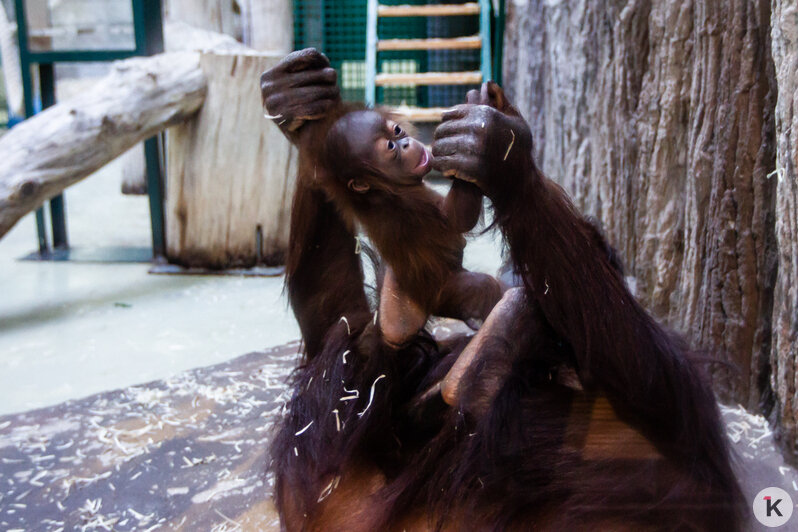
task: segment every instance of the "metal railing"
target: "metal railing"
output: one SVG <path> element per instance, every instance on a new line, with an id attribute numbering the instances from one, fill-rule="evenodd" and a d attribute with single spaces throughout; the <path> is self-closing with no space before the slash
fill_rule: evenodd
<path id="1" fill-rule="evenodd" d="M 163 43 L 161 13 L 161 0 L 132 0 L 133 29 L 134 39 L 133 46 L 128 49 L 64 49 L 40 51 L 32 48 L 29 41 L 29 31 L 26 15 L 26 0 L 14 0 L 26 119 L 36 114 L 32 66 L 38 66 L 39 88 L 42 109 L 55 104 L 55 63 L 68 62 L 96 62 L 117 60 L 135 56 L 150 55 L 163 51 Z M 163 195 L 163 181 L 161 173 L 161 150 L 157 136 L 145 141 L 145 153 L 154 258 L 165 256 L 165 241 Z M 68 258 L 69 250 L 65 217 L 66 212 L 63 195 L 59 195 L 50 200 L 51 224 L 53 250 L 49 245 L 44 216 L 44 207 L 39 208 L 36 213 L 39 258 L 61 260 Z"/>

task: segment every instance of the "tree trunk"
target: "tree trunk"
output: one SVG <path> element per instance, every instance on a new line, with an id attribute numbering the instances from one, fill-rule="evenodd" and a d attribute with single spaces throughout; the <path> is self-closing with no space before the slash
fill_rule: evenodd
<path id="1" fill-rule="evenodd" d="M 167 256 L 170 262 L 188 266 L 214 269 L 282 264 L 288 240 L 290 201 L 296 169 L 296 151 L 273 123 L 263 117 L 258 79 L 261 73 L 277 64 L 282 56 L 252 52 L 246 55 L 214 52 L 201 54 L 200 65 L 208 80 L 208 93 L 204 104 L 196 119 L 173 128 L 168 131 L 167 198 Z"/>
<path id="2" fill-rule="evenodd" d="M 136 58 L 116 63 L 112 73 L 78 98 L 52 106 L 9 131 L 0 140 L 0 230 L 0 238 L 24 215 L 73 184 L 89 175 L 137 143 L 193 115 L 201 105 L 205 97 L 206 83 L 198 64 L 198 53 L 174 53 L 145 58 Z"/>
<path id="3" fill-rule="evenodd" d="M 565 186 L 583 212 L 598 217 L 612 244 L 621 250 L 638 297 L 652 311 L 718 357 L 735 365 L 733 370 L 720 366 L 714 369 L 715 386 L 723 398 L 754 407 L 769 398 L 768 369 L 776 256 L 774 225 L 775 180 L 766 179 L 775 164 L 774 128 L 775 78 L 770 46 L 770 0 L 730 0 L 721 6 L 709 0 L 577 0 L 570 2 L 515 0 L 508 5 L 508 25 L 505 37 L 505 86 L 531 123 L 536 140 L 535 154 L 544 171 Z"/>
<path id="4" fill-rule="evenodd" d="M 256 50 L 267 51 L 286 54 L 293 50 L 293 3 L 289 0 L 243 0 L 243 6 L 246 6 L 245 13 L 242 17 L 244 28 L 244 42 Z"/>
<path id="5" fill-rule="evenodd" d="M 195 27 L 213 32 L 226 34 L 240 40 L 241 36 L 240 17 L 236 12 L 234 0 L 166 0 L 166 17 L 169 21 L 182 22 Z"/>
<path id="6" fill-rule="evenodd" d="M 770 360 L 773 370 L 772 381 L 775 394 L 775 407 L 772 418 L 777 426 L 776 435 L 783 446 L 796 456 L 798 435 L 798 397 L 796 367 L 798 356 L 798 44 L 798 6 L 789 0 L 773 0 L 772 25 L 773 53 L 778 84 L 778 100 L 776 106 L 776 137 L 778 154 L 775 173 L 772 179 L 777 182 L 776 205 L 776 234 L 778 245 L 779 270 L 776 284 L 773 317 L 773 347 Z"/>

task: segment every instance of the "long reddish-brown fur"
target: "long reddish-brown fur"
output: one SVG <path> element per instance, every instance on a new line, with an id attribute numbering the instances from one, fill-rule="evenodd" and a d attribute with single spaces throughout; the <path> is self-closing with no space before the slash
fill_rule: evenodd
<path id="1" fill-rule="evenodd" d="M 336 240 L 323 247 L 318 239 L 306 242 L 308 248 L 320 250 L 307 267 L 319 276 L 312 294 L 292 282 L 289 287 L 301 325 L 325 337 L 315 358 L 297 371 L 294 397 L 272 450 L 278 485 L 278 505 L 289 530 L 470 529 L 512 530 L 577 528 L 626 530 L 688 528 L 702 530 L 739 529 L 740 497 L 713 397 L 690 359 L 691 353 L 678 337 L 661 329 L 632 299 L 593 230 L 577 216 L 562 192 L 536 173 L 522 193 L 529 208 L 497 213 L 525 282 L 528 307 L 510 339 L 495 339 L 483 364 L 466 376 L 460 411 L 447 409 L 438 398 L 418 407 L 414 399 L 444 374 L 452 359 L 423 335 L 399 353 L 383 345 L 366 306 L 361 283 L 347 272 L 360 270 L 346 258 L 351 252 L 343 220 L 322 209 L 324 231 L 313 238 Z M 596 398 L 608 396 L 614 415 L 655 445 L 656 452 L 643 457 L 627 454 L 631 443 L 608 432 L 601 452 L 589 453 Z M 553 378 L 564 364 L 575 368 L 585 388 L 581 391 L 562 386 Z M 470 416 L 471 404 L 494 394 L 486 416 Z M 338 477 L 342 491 L 319 502 L 322 494 Z M 342 303 L 331 315 L 317 313 L 330 298 Z M 492 373 L 502 385 L 497 391 L 483 389 Z M 375 388 L 374 401 L 363 416 L 357 416 L 366 408 L 372 384 Z M 357 399 L 342 402 L 352 389 L 360 391 Z M 295 435 L 311 421 L 315 422 L 305 433 Z"/>
<path id="2" fill-rule="evenodd" d="M 656 323 L 633 298 L 624 283 L 617 257 L 597 230 L 578 214 L 564 192 L 540 173 L 533 163 L 510 167 L 496 177 L 495 214 L 523 284 L 524 306 L 509 326 L 511 333 L 493 338 L 483 346 L 480 361 L 464 376 L 458 407 L 450 408 L 437 396 L 422 401 L 420 397 L 445 375 L 466 342 L 465 338 L 443 347 L 423 331 L 398 351 L 385 344 L 368 303 L 351 221 L 333 193 L 316 188 L 320 129 L 308 128 L 293 207 L 287 281 L 289 295 L 306 343 L 306 358 L 293 377 L 293 395 L 272 445 L 272 468 L 276 476 L 276 501 L 287 530 L 740 530 L 744 511 L 714 397 L 685 342 Z M 402 248 L 403 242 L 391 240 L 385 221 L 376 223 L 374 239 Z M 574 371 L 579 384 L 567 384 Z"/>

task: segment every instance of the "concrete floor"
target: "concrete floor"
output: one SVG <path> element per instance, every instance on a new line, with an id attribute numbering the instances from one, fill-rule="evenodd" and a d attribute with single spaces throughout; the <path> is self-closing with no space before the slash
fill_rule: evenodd
<path id="1" fill-rule="evenodd" d="M 299 337 L 299 330 L 283 296 L 283 278 L 215 276 L 148 275 L 149 264 L 130 264 L 18 261 L 36 248 L 35 220 L 30 214 L 0 241 L 0 415 L 23 411 L 130 385 L 165 378 L 184 370 L 215 364 L 254 350 L 280 345 Z M 145 196 L 124 196 L 120 194 L 121 164 L 116 161 L 66 191 L 67 223 L 72 248 L 145 247 L 150 245 L 148 202 Z M 466 267 L 494 273 L 500 263 L 500 250 L 494 234 L 477 237 L 467 250 Z"/>
<path id="2" fill-rule="evenodd" d="M 298 328 L 281 295 L 283 278 L 249 278 L 218 276 L 167 276 L 147 274 L 149 264 L 127 264 L 18 261 L 36 247 L 35 220 L 28 215 L 0 243 L 0 413 L 11 413 L 164 377 L 189 368 L 217 363 L 253 350 L 281 344 L 299 337 Z M 111 246 L 150 246 L 147 197 L 120 195 L 120 163 L 114 163 L 66 191 L 69 240 L 74 248 L 101 248 Z"/>

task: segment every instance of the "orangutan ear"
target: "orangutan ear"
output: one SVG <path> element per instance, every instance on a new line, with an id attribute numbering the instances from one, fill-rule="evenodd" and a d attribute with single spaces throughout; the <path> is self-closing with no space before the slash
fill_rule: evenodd
<path id="1" fill-rule="evenodd" d="M 369 184 L 354 179 L 350 179 L 347 185 L 349 189 L 353 191 L 361 194 L 367 192 L 370 188 Z"/>

